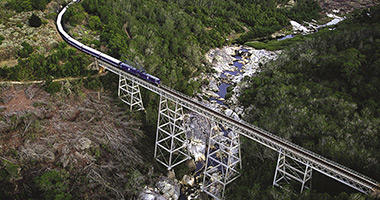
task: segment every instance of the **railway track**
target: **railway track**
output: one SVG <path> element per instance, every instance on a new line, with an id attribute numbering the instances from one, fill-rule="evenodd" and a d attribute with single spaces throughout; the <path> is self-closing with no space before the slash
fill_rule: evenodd
<path id="1" fill-rule="evenodd" d="M 122 75 L 133 81 L 139 85 L 157 94 L 165 97 L 177 102 L 184 107 L 188 109 L 196 112 L 204 116 L 232 127 L 237 127 L 236 131 L 240 134 L 278 152 L 284 152 L 290 155 L 299 162 L 309 165 L 312 169 L 332 178 L 357 190 L 363 193 L 368 194 L 380 191 L 380 184 L 376 181 L 355 171 L 319 155 L 273 134 L 245 122 L 236 120 L 210 108 L 206 105 L 190 97 L 180 93 L 166 86 L 153 84 L 150 82 L 139 77 L 126 72 L 116 66 L 106 62 L 100 61 L 99 64 L 115 74 Z M 70 44 L 74 41 L 67 41 L 70 40 L 74 40 L 76 44 L 79 44 L 87 48 L 86 49 L 85 53 L 92 55 L 88 51 L 90 48 L 72 38 L 65 32 L 61 23 L 62 17 L 67 8 L 74 2 L 72 2 L 62 9 L 57 18 L 57 29 L 64 40 Z M 100 53 L 110 59 L 108 55 Z M 77 46 L 71 45 L 80 50 Z M 117 61 L 117 59 L 110 57 Z"/>

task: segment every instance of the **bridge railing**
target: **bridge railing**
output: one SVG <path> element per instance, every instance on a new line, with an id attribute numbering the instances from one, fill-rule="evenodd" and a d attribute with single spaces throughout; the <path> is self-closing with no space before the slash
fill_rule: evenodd
<path id="1" fill-rule="evenodd" d="M 163 85 L 158 86 L 151 83 L 138 77 L 128 73 L 116 67 L 99 60 L 99 64 L 116 74 L 125 76 L 139 85 L 157 94 L 168 97 L 179 103 L 184 107 L 197 112 L 206 117 L 237 127 L 236 131 L 240 134 L 276 151 L 286 151 L 293 155 L 294 159 L 297 159 L 303 162 L 309 162 L 312 168 L 324 174 L 363 192 L 368 193 L 376 188 L 378 189 L 378 183 L 374 180 L 353 170 L 317 154 L 271 133 L 246 122 L 241 120 L 237 120 L 227 116 L 220 112 L 210 109 L 208 105 L 193 98 L 183 94 Z M 364 190 L 359 188 L 367 188 Z"/>
<path id="2" fill-rule="evenodd" d="M 237 121 L 237 120 L 227 116 L 218 111 L 207 109 L 208 105 L 193 98 L 163 85 L 157 86 L 121 70 L 118 68 L 103 62 L 99 61 L 100 64 L 117 74 L 121 74 L 128 77 L 143 87 L 153 92 L 170 98 L 179 103 L 184 107 L 200 114 L 208 118 L 212 118 L 237 127 L 237 132 L 242 135 L 278 152 L 281 150 L 286 151 L 294 155 L 293 158 L 297 159 L 303 163 L 309 162 L 312 168 L 328 176 L 357 189 L 362 192 L 367 193 L 372 190 L 374 185 L 376 185 L 376 181 L 351 169 L 304 148 L 298 145 L 288 141 L 274 134 L 257 127 L 242 120 Z M 352 186 L 352 182 L 357 183 L 367 189 L 359 189 L 358 186 Z M 361 180 L 363 180 L 374 183 L 370 185 Z M 341 181 L 342 177 L 349 180 Z M 322 161 L 329 164 L 327 165 L 319 161 Z M 361 181 L 355 177 L 360 177 Z M 333 169 L 331 166 L 335 167 L 337 169 Z M 342 173 L 343 170 L 347 173 Z"/>

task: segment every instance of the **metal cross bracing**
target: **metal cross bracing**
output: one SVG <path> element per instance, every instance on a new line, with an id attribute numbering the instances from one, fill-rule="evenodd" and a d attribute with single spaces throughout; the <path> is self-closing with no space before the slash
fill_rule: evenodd
<path id="1" fill-rule="evenodd" d="M 178 165 L 189 159 L 190 159 L 186 147 L 187 141 L 184 126 L 184 118 L 183 109 L 181 105 L 177 102 L 171 101 L 165 97 L 160 96 L 159 110 L 158 117 L 156 137 L 154 157 L 169 170 Z"/>
<path id="2" fill-rule="evenodd" d="M 233 127 L 229 128 L 218 123 L 214 123 L 213 127 L 208 138 L 208 146 L 205 169 L 204 173 L 202 190 L 209 195 L 217 199 L 224 199 L 224 193 L 227 185 L 233 181 L 240 176 L 239 170 L 242 168 L 241 161 L 240 141 L 239 134 L 235 132 Z"/>
<path id="3" fill-rule="evenodd" d="M 121 75 L 138 85 L 151 91 L 185 108 L 195 112 L 225 126 L 231 127 L 239 134 L 255 141 L 275 151 L 280 152 L 293 159 L 302 163 L 308 163 L 310 168 L 330 177 L 359 191 L 368 194 L 380 190 L 380 187 L 378 182 L 370 178 L 328 159 L 323 157 L 275 135 L 245 122 L 236 120 L 210 108 L 209 106 L 199 102 L 194 99 L 169 88 L 163 85 L 155 85 L 150 82 L 128 73 L 115 66 L 109 64 L 99 60 L 99 65 L 120 76 Z M 85 46 L 72 38 L 66 33 L 62 27 L 61 21 L 62 17 L 68 6 L 67 6 L 58 14 L 57 21 L 57 29 L 65 41 L 69 41 L 70 45 L 74 41 L 80 45 Z M 86 46 L 88 50 L 90 47 Z"/>
<path id="4" fill-rule="evenodd" d="M 312 169 L 309 164 L 308 162 L 304 163 L 292 158 L 291 156 L 288 156 L 280 150 L 277 162 L 273 183 L 274 186 L 280 186 L 281 188 L 281 183 L 284 183 L 289 184 L 289 181 L 292 180 L 298 181 L 301 185 L 300 188 L 300 192 L 302 193 L 304 189 L 310 189 L 311 187 Z"/>
<path id="5" fill-rule="evenodd" d="M 126 77 L 120 74 L 119 77 L 118 97 L 125 103 L 129 105 L 131 111 L 135 106 L 137 110 L 144 110 L 143 103 L 141 96 L 140 89 L 139 85 L 135 83 L 136 82 L 130 80 Z"/>
<path id="6" fill-rule="evenodd" d="M 288 155 L 292 155 L 292 158 L 306 162 L 307 160 L 313 170 L 315 170 L 363 193 L 369 194 L 380 189 L 376 181 L 337 163 L 312 152 L 264 130 L 247 123 L 242 120 L 238 121 L 219 112 L 211 109 L 206 105 L 192 98 L 171 89 L 163 85 L 158 86 L 132 75 L 102 61 L 99 61 L 99 64 L 115 74 L 123 74 L 130 79 L 134 81 L 141 86 L 157 94 L 177 102 L 183 107 L 193 111 L 212 120 L 228 125 L 230 127 L 234 127 L 239 134 L 257 142 L 269 148 L 278 152 L 281 150 Z"/>

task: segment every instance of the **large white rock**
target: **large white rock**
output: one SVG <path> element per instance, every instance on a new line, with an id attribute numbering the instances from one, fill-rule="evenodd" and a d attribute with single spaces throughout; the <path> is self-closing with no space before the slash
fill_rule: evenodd
<path id="1" fill-rule="evenodd" d="M 204 161 L 205 159 L 205 152 L 206 146 L 205 142 L 193 138 L 190 142 L 187 147 L 190 154 L 194 156 L 196 162 L 197 161 Z"/>
<path id="2" fill-rule="evenodd" d="M 217 83 L 215 79 L 211 79 L 209 82 L 209 90 L 210 88 L 213 92 L 217 92 L 219 89 Z"/>
<path id="3" fill-rule="evenodd" d="M 225 113 L 229 118 L 233 113 L 233 110 L 229 109 L 227 109 L 224 111 Z"/>
<path id="4" fill-rule="evenodd" d="M 327 16 L 334 19 L 332 19 L 332 20 L 325 24 L 318 27 L 321 28 L 323 27 L 335 25 L 344 20 L 345 20 L 345 17 L 340 17 L 334 14 L 329 14 L 328 12 Z"/>
<path id="5" fill-rule="evenodd" d="M 186 185 L 191 187 L 194 186 L 195 180 L 193 176 L 184 175 L 181 181 L 181 184 Z"/>
<path id="6" fill-rule="evenodd" d="M 309 33 L 310 31 L 308 29 L 297 22 L 295 21 L 290 21 L 291 26 L 292 24 L 293 30 L 298 31 L 305 33 Z"/>
<path id="7" fill-rule="evenodd" d="M 140 200 L 167 200 L 166 198 L 156 192 L 151 188 L 149 188 L 145 186 L 144 190 L 140 193 L 137 199 Z"/>
<path id="8" fill-rule="evenodd" d="M 156 186 L 162 195 L 164 197 L 167 199 L 177 200 L 179 198 L 180 194 L 180 187 L 178 183 L 167 178 L 163 177 L 160 181 L 156 183 Z"/>

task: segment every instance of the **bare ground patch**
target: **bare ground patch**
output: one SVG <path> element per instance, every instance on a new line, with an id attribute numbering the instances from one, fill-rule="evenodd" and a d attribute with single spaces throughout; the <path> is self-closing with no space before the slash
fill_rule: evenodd
<path id="1" fill-rule="evenodd" d="M 0 61 L 0 67 L 6 66 L 11 67 L 16 66 L 18 63 L 17 59 L 10 59 L 12 60 L 8 60 Z"/>

